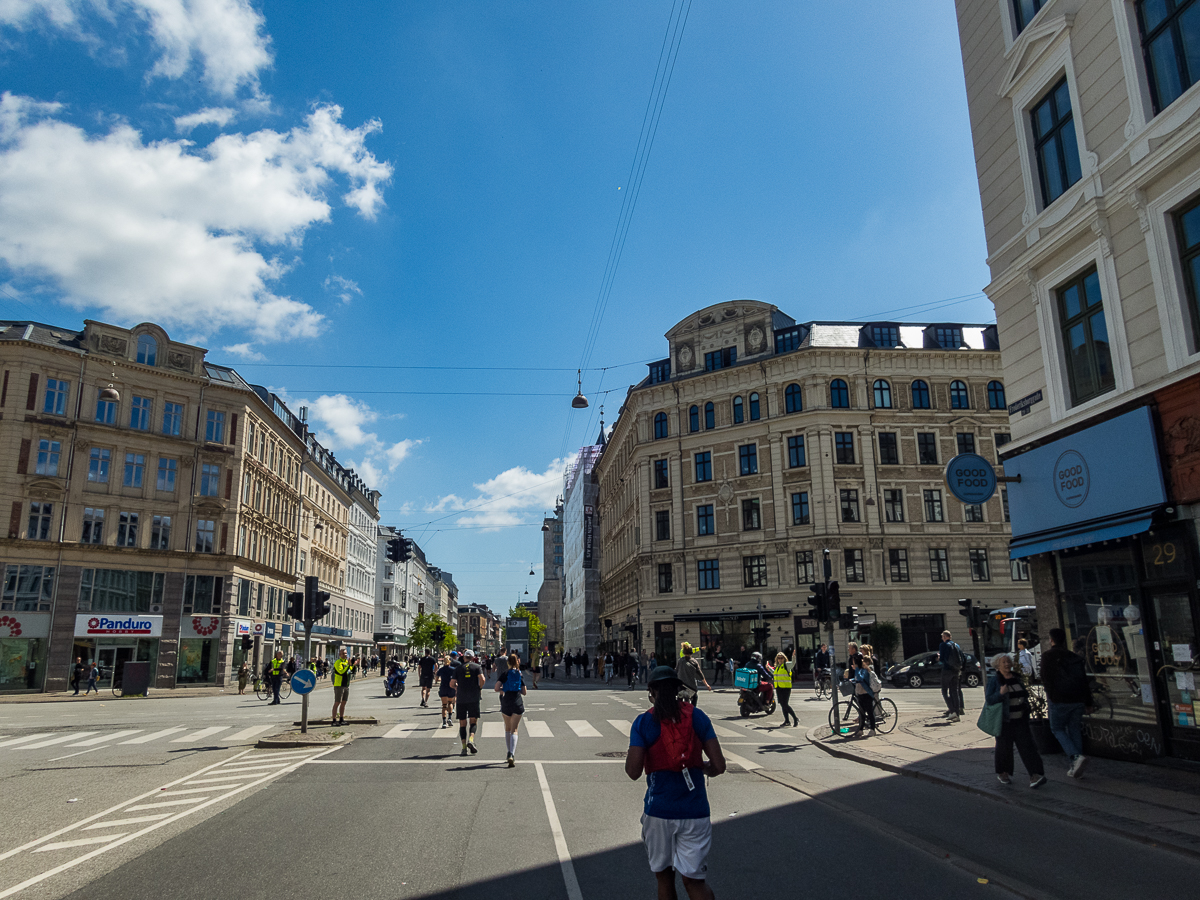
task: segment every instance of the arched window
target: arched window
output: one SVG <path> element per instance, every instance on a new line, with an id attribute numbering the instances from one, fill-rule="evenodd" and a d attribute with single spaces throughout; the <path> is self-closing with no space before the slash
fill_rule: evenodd
<path id="1" fill-rule="evenodd" d="M 760 402 L 758 393 L 752 393 L 749 395 L 750 417 L 751 421 L 755 421 L 760 419 Z"/>
<path id="2" fill-rule="evenodd" d="M 927 409 L 931 408 L 929 385 L 923 380 L 916 380 L 911 384 L 912 405 L 914 409 Z"/>
<path id="3" fill-rule="evenodd" d="M 156 360 L 157 344 L 155 338 L 151 335 L 147 334 L 143 334 L 138 337 L 137 344 L 137 362 L 152 366 L 156 365 Z"/>
<path id="4" fill-rule="evenodd" d="M 959 380 L 954 380 L 950 386 L 951 409 L 970 409 L 970 404 L 968 390 L 966 384 Z"/>
<path id="5" fill-rule="evenodd" d="M 738 425 L 744 421 L 744 406 L 742 396 L 736 396 L 733 401 L 733 422 Z"/>
<path id="6" fill-rule="evenodd" d="M 799 412 L 803 410 L 801 386 L 794 383 L 787 386 L 785 390 L 785 412 L 790 413 Z"/>
<path id="7" fill-rule="evenodd" d="M 700 431 L 699 420 L 699 410 L 697 406 L 694 405 L 690 407 L 689 414 L 689 430 L 694 433 Z"/>
<path id="8" fill-rule="evenodd" d="M 656 414 L 654 421 L 654 436 L 656 440 L 668 437 L 668 418 L 665 412 L 660 412 Z"/>
<path id="9" fill-rule="evenodd" d="M 832 408 L 849 408 L 850 404 L 847 383 L 841 379 L 834 379 L 830 385 L 830 404 Z"/>
<path id="10" fill-rule="evenodd" d="M 715 427 L 715 408 L 713 402 L 710 401 L 705 404 L 704 415 L 705 430 L 711 429 Z"/>
<path id="11" fill-rule="evenodd" d="M 987 387 L 989 408 L 995 410 L 1002 410 L 1006 409 L 1006 399 L 1004 385 L 998 381 L 990 381 Z"/>
<path id="12" fill-rule="evenodd" d="M 883 379 L 879 379 L 874 382 L 873 389 L 875 407 L 885 409 L 892 407 L 892 399 L 890 386 L 889 382 Z"/>

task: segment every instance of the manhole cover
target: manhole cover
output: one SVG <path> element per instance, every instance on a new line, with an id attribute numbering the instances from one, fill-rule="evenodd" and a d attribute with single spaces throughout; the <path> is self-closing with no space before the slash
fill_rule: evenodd
<path id="1" fill-rule="evenodd" d="M 626 758 L 626 751 L 606 751 L 595 754 L 599 757 L 604 758 Z"/>

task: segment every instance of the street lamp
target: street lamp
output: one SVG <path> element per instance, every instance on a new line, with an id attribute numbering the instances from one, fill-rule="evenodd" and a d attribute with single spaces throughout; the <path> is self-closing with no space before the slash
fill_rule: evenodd
<path id="1" fill-rule="evenodd" d="M 581 381 L 581 369 L 577 371 L 577 395 L 571 400 L 571 406 L 576 409 L 583 409 L 588 408 L 589 404 L 587 398 L 582 394 Z"/>

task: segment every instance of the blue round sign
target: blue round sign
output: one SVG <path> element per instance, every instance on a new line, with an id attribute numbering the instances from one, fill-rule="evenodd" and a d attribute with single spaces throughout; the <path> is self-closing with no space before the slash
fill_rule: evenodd
<path id="1" fill-rule="evenodd" d="M 299 669 L 292 675 L 291 682 L 292 690 L 296 693 L 302 695 L 310 693 L 314 688 L 316 683 L 317 677 L 315 673 L 308 669 Z"/>
<path id="2" fill-rule="evenodd" d="M 946 470 L 946 483 L 951 493 L 962 502 L 968 504 L 982 504 L 994 495 L 997 483 L 994 469 L 987 460 L 976 454 L 967 453 L 958 455 L 949 461 Z"/>
<path id="3" fill-rule="evenodd" d="M 1082 505 L 1090 491 L 1090 472 L 1083 456 L 1077 450 L 1067 450 L 1058 457 L 1055 464 L 1054 480 L 1056 496 L 1063 505 L 1073 509 Z"/>

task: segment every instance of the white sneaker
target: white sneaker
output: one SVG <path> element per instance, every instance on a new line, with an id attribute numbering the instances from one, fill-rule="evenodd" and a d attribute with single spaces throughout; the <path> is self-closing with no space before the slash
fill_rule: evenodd
<path id="1" fill-rule="evenodd" d="M 960 721 L 960 718 L 958 714 L 952 714 L 949 718 L 950 723 L 956 723 Z"/>
<path id="2" fill-rule="evenodd" d="M 1072 763 L 1067 772 L 1068 777 L 1076 778 L 1080 778 L 1086 759 L 1081 753 L 1072 758 Z"/>

